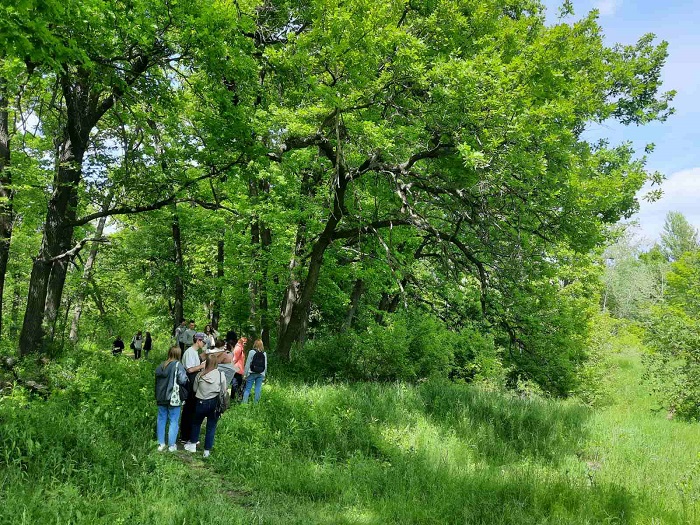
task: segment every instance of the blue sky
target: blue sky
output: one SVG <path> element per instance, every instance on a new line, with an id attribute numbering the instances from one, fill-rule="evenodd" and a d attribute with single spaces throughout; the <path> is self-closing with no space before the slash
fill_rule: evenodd
<path id="1" fill-rule="evenodd" d="M 642 153 L 647 143 L 654 143 L 657 147 L 648 157 L 648 169 L 662 172 L 667 179 L 662 186 L 665 195 L 653 204 L 642 200 L 640 212 L 632 218 L 639 221 L 643 235 L 650 241 L 656 240 L 662 227 L 666 213 L 672 210 L 682 212 L 695 227 L 700 229 L 700 3 L 696 0 L 573 0 L 575 18 L 580 18 L 594 8 L 600 11 L 599 23 L 603 28 L 608 44 L 620 43 L 632 44 L 644 33 L 654 33 L 659 41 L 664 40 L 669 43 L 667 62 L 662 75 L 664 91 L 673 90 L 678 91 L 672 105 L 677 111 L 665 122 L 638 127 L 613 124 L 592 127 L 590 133 L 596 137 L 607 136 L 612 144 L 631 140 L 638 151 Z M 562 1 L 544 0 L 548 10 L 548 20 L 555 21 L 558 7 Z"/>

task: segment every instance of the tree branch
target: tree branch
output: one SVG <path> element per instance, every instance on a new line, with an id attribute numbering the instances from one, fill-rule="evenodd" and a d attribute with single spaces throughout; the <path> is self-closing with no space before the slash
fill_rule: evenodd
<path id="1" fill-rule="evenodd" d="M 75 226 L 81 226 L 90 222 L 95 219 L 108 216 L 132 214 L 140 213 L 157 210 L 175 202 L 186 202 L 191 199 L 177 200 L 177 196 L 183 191 L 193 186 L 199 182 L 219 175 L 240 161 L 241 157 L 231 162 L 220 168 L 211 170 L 210 172 L 195 178 L 187 182 L 171 195 L 154 203 L 143 206 L 127 206 L 93 213 L 78 219 L 71 225 Z"/>
<path id="2" fill-rule="evenodd" d="M 350 228 L 335 231 L 333 235 L 333 240 L 340 239 L 358 237 L 372 232 L 376 229 L 399 226 L 410 225 L 413 223 L 407 219 L 393 218 L 395 219 L 386 219 L 380 220 L 354 228 Z"/>
<path id="3" fill-rule="evenodd" d="M 83 247 L 86 243 L 90 242 L 105 243 L 109 243 L 109 240 L 104 237 L 100 237 L 98 238 L 91 238 L 83 239 L 76 244 L 73 248 L 67 251 L 48 260 L 50 262 L 54 262 L 77 254 Z"/>

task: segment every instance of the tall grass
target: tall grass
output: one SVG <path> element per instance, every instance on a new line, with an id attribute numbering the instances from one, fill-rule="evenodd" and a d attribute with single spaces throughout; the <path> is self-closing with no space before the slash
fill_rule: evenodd
<path id="1" fill-rule="evenodd" d="M 60 374 L 66 388 L 46 401 L 32 400 L 18 388 L 12 396 L 0 399 L 0 523 L 152 523 L 156 524 L 223 523 L 463 523 L 468 524 L 699 523 L 700 471 L 700 430 L 695 426 L 666 419 L 665 414 L 653 411 L 654 404 L 641 382 L 639 351 L 635 348 L 611 357 L 608 379 L 615 402 L 596 411 L 574 402 L 528 398 L 443 382 L 428 382 L 420 385 L 392 384 L 314 385 L 269 382 L 264 388 L 261 404 L 231 407 L 220 423 L 212 457 L 206 461 L 183 452 L 173 455 L 155 452 L 152 363 L 97 357 Z"/>

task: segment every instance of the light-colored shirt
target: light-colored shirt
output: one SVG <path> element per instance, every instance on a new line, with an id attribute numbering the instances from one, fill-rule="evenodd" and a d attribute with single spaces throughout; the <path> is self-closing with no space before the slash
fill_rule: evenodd
<path id="1" fill-rule="evenodd" d="M 190 346 L 185 352 L 181 360 L 182 364 L 186 370 L 200 365 L 200 360 L 198 351 L 199 349 L 194 346 Z"/>
<path id="2" fill-rule="evenodd" d="M 178 325 L 175 331 L 174 335 L 177 342 L 181 343 L 185 343 L 185 332 L 187 328 L 186 327 L 182 325 Z"/>
<path id="3" fill-rule="evenodd" d="M 194 335 L 196 334 L 196 330 L 188 328 L 184 331 L 183 336 L 183 342 L 187 345 L 193 345 L 194 341 Z"/>

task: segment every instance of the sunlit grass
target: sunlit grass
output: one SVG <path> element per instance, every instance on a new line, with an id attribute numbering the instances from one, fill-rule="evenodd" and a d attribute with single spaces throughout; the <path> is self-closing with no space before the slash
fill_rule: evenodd
<path id="1" fill-rule="evenodd" d="M 394 523 L 540 524 L 581 523 L 696 523 L 700 521 L 700 430 L 696 425 L 667 419 L 643 383 L 640 349 L 632 344 L 609 357 L 607 380 L 612 400 L 605 408 L 591 409 L 574 402 L 526 398 L 443 382 L 430 382 L 417 386 L 401 384 L 311 385 L 269 383 L 259 405 L 233 406 L 221 421 L 212 457 L 207 461 L 181 453 L 174 455 L 156 453 L 152 438 L 154 414 L 149 387 L 152 371 L 146 363 L 109 362 L 45 403 L 15 397 L 0 401 L 2 432 L 0 523 L 319 523 L 375 524 Z"/>

